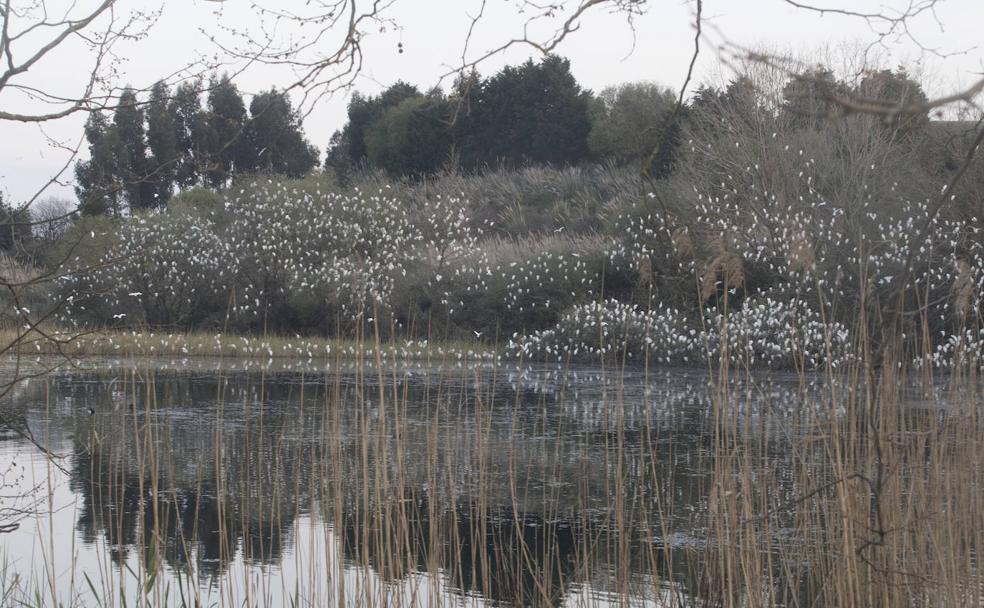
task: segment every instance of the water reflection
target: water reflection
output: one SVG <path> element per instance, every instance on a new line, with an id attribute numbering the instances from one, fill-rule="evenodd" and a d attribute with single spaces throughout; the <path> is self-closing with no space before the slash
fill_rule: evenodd
<path id="1" fill-rule="evenodd" d="M 657 600 L 675 583 L 699 594 L 702 516 L 708 495 L 708 398 L 700 373 L 655 377 L 638 374 L 616 379 L 588 369 L 402 369 L 380 372 L 359 367 L 326 373 L 112 369 L 61 374 L 44 383 L 36 381 L 19 398 L 30 405 L 27 422 L 49 447 L 70 451 L 69 488 L 78 500 L 75 531 L 82 544 L 106 548 L 114 565 L 164 563 L 172 576 L 193 572 L 201 585 L 219 585 L 236 567 L 285 568 L 316 543 L 312 536 L 334 537 L 347 567 L 372 570 L 387 585 L 426 574 L 440 578 L 442 592 L 510 605 L 555 605 L 583 590 Z M 803 387 L 774 385 L 759 407 L 769 408 L 800 395 Z M 793 429 L 781 415 L 769 417 L 768 424 Z M 780 447 L 762 451 L 781 462 Z M 299 526 L 300 520 L 320 522 L 321 528 Z M 782 492 L 794 496 L 796 488 L 782 486 Z M 749 415 L 766 419 L 749 404 Z"/>

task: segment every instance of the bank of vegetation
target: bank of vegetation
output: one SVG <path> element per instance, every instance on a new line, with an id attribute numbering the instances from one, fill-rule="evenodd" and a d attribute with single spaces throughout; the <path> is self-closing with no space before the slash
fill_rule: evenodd
<path id="1" fill-rule="evenodd" d="M 902 341 L 906 360 L 920 366 L 949 366 L 958 350 L 979 357 L 982 260 L 982 161 L 968 156 L 974 123 L 938 120 L 914 111 L 885 117 L 844 111 L 838 99 L 852 97 L 909 107 L 927 99 L 919 83 L 902 69 L 869 72 L 847 81 L 820 67 L 796 74 L 758 65 L 720 87 L 703 86 L 680 108 L 672 92 L 651 83 L 629 83 L 594 94 L 579 87 L 564 59 L 552 58 L 458 80 L 448 92 L 398 83 L 377 96 L 353 95 L 346 125 L 334 135 L 321 170 L 286 96 L 275 91 L 254 97 L 249 109 L 228 79 L 216 78 L 205 101 L 192 91 L 161 91 L 89 121 L 90 159 L 78 165 L 80 213 L 42 223 L 42 231 L 4 233 L 7 262 L 30 274 L 55 273 L 57 281 L 23 294 L 11 309 L 18 322 L 57 303 L 52 321 L 65 328 L 170 333 L 192 332 L 419 341 L 478 340 L 524 359 L 595 360 L 604 356 L 661 364 L 692 364 L 727 357 L 754 366 L 809 368 L 844 364 L 858 356 L 857 343 L 871 340 L 876 358 L 883 343 Z"/>

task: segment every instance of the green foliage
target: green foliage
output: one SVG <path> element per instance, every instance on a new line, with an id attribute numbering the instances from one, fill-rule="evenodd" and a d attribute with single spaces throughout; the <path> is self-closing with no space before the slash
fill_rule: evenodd
<path id="1" fill-rule="evenodd" d="M 147 142 L 151 155 L 148 165 L 154 169 L 148 179 L 152 182 L 155 207 L 161 207 L 167 204 L 174 190 L 180 158 L 178 143 L 178 126 L 175 112 L 177 107 L 170 103 L 171 93 L 164 81 L 159 81 L 152 86 L 146 110 L 147 134 Z"/>
<path id="2" fill-rule="evenodd" d="M 367 159 L 374 166 L 382 169 L 394 176 L 420 176 L 434 173 L 447 161 L 450 148 L 450 134 L 447 128 L 450 112 L 447 100 L 441 94 L 433 93 L 426 96 L 409 97 L 389 108 L 368 128 L 365 137 Z"/>
<path id="3" fill-rule="evenodd" d="M 6 202 L 1 191 L 0 193 L 0 250 L 12 257 L 20 255 L 28 247 L 33 235 L 31 228 L 31 216 L 27 210 L 15 208 Z"/>
<path id="4" fill-rule="evenodd" d="M 218 214 L 222 212 L 224 203 L 223 198 L 218 192 L 204 187 L 200 186 L 182 191 L 172 199 L 168 209 L 178 214 L 197 215 L 206 216 L 210 214 Z"/>
<path id="5" fill-rule="evenodd" d="M 317 165 L 317 152 L 304 137 L 300 119 L 286 94 L 273 89 L 254 96 L 248 114 L 242 96 L 228 75 L 211 78 L 206 108 L 202 106 L 200 81 L 183 82 L 172 92 L 163 80 L 154 84 L 144 108 L 131 88 L 124 91 L 111 120 L 102 112 L 92 112 L 86 124 L 86 138 L 89 145 L 89 158 L 76 164 L 76 191 L 84 215 L 111 214 L 117 216 L 165 207 L 176 188 L 191 188 L 202 184 L 217 189 L 227 186 L 238 173 L 265 172 L 300 177 Z"/>
<path id="6" fill-rule="evenodd" d="M 405 100 L 421 96 L 420 91 L 414 86 L 399 80 L 377 97 L 366 97 L 357 92 L 353 94 L 348 106 L 348 121 L 344 128 L 333 135 L 327 154 L 325 165 L 344 175 L 365 162 L 368 154 L 367 143 L 367 134 L 372 125 L 382 117 L 388 109 L 395 107 Z"/>
<path id="7" fill-rule="evenodd" d="M 588 158 L 587 136 L 591 127 L 589 116 L 590 95 L 579 86 L 571 72 L 569 60 L 551 54 L 537 64 L 530 60 L 520 66 L 507 66 L 493 76 L 470 88 L 467 101 L 468 113 L 460 118 L 456 138 L 460 146 L 461 164 L 468 168 L 479 168 L 503 163 L 508 166 L 519 166 L 529 163 L 564 165 L 580 163 Z"/>
<path id="8" fill-rule="evenodd" d="M 177 86 L 169 103 L 169 114 L 173 117 L 175 132 L 176 146 L 179 156 L 176 165 L 175 183 L 182 187 L 190 187 L 202 182 L 207 164 L 208 126 L 207 122 L 208 118 L 203 108 L 200 96 L 201 81 L 186 81 Z"/>
<path id="9" fill-rule="evenodd" d="M 247 116 L 245 104 L 238 88 L 227 74 L 210 80 L 207 102 L 207 149 L 209 161 L 205 174 L 205 182 L 212 187 L 219 188 L 226 184 L 239 164 L 249 164 L 245 159 L 245 152 L 241 137 L 246 125 Z"/>
<path id="10" fill-rule="evenodd" d="M 592 125 L 587 141 L 592 154 L 622 163 L 638 162 L 646 160 L 662 146 L 670 153 L 676 145 L 678 130 L 672 128 L 670 120 L 677 101 L 670 90 L 653 83 L 640 82 L 625 84 L 603 90 L 593 101 L 591 115 Z M 660 178 L 667 172 L 660 171 Z"/>
<path id="11" fill-rule="evenodd" d="M 281 174 L 293 177 L 302 177 L 318 163 L 317 152 L 305 139 L 300 120 L 285 93 L 272 89 L 254 96 L 250 104 L 250 117 L 242 139 L 241 166 L 236 167 L 239 172 L 263 172 Z"/>
<path id="12" fill-rule="evenodd" d="M 577 164 L 589 158 L 587 137 L 591 127 L 589 116 L 590 93 L 581 89 L 571 73 L 568 60 L 550 55 L 538 63 L 529 61 L 519 66 L 510 66 L 484 80 L 474 72 L 456 81 L 450 99 L 437 90 L 423 96 L 416 87 L 399 81 L 377 97 L 367 97 L 355 92 L 349 104 L 347 125 L 332 136 L 325 163 L 343 180 L 349 179 L 354 171 L 366 165 L 384 170 L 394 177 L 410 176 L 416 178 L 434 173 L 442 167 L 457 164 L 468 170 L 483 170 L 496 166 L 517 167 L 529 164 Z"/>
<path id="13" fill-rule="evenodd" d="M 115 243 L 117 239 L 117 234 L 121 221 L 115 218 L 107 216 L 83 216 L 79 217 L 50 252 L 48 265 L 69 263 L 76 268 L 83 269 L 98 265 L 105 254 Z"/>
<path id="14" fill-rule="evenodd" d="M 116 150 L 116 175 L 131 211 L 150 209 L 158 207 L 151 175 L 151 165 L 147 156 L 147 143 L 144 122 L 146 117 L 134 91 L 128 88 L 123 91 L 114 115 L 113 122 L 118 140 L 118 146 Z"/>
<path id="15" fill-rule="evenodd" d="M 121 215 L 122 203 L 122 193 L 116 182 L 117 168 L 117 149 L 119 145 L 119 139 L 116 128 L 110 123 L 104 114 L 96 112 L 90 114 L 85 125 L 85 136 L 89 146 L 90 159 L 76 163 L 75 172 L 76 182 L 75 191 L 80 203 L 80 208 L 83 215 L 98 215 L 111 214 L 117 217 Z"/>
<path id="16" fill-rule="evenodd" d="M 111 319 L 115 309 L 104 297 L 107 288 L 99 281 L 98 275 L 108 259 L 108 252 L 118 243 L 118 231 L 122 220 L 106 215 L 82 215 L 55 246 L 48 251 L 45 261 L 47 266 L 59 268 L 62 272 L 55 286 L 57 301 L 66 301 L 62 319 L 68 325 L 83 324 L 92 320 L 103 322 Z"/>

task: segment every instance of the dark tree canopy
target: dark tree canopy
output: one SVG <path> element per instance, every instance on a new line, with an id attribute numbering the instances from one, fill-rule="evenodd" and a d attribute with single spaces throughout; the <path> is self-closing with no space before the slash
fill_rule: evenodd
<path id="1" fill-rule="evenodd" d="M 96 112 L 89 115 L 85 128 L 85 135 L 88 145 L 90 158 L 77 164 L 75 168 L 76 185 L 75 190 L 80 203 L 80 209 L 83 215 L 96 215 L 111 214 L 117 216 L 121 215 L 121 192 L 117 184 L 116 150 L 119 146 L 119 140 L 115 126 L 110 122 L 105 114 Z"/>
<path id="2" fill-rule="evenodd" d="M 311 170 L 318 163 L 318 152 L 305 139 L 300 120 L 285 93 L 272 89 L 254 96 L 250 104 L 250 117 L 242 141 L 241 166 L 236 168 L 241 172 L 261 171 L 299 177 Z"/>
<path id="3" fill-rule="evenodd" d="M 673 117 L 677 101 L 671 90 L 653 83 L 639 82 L 606 88 L 593 101 L 591 107 L 591 130 L 588 136 L 588 143 L 591 153 L 596 157 L 612 160 L 620 164 L 648 162 L 654 154 L 653 165 L 647 173 L 654 177 L 664 177 L 669 171 L 674 150 L 679 140 L 679 127 L 680 115 Z"/>
<path id="4" fill-rule="evenodd" d="M 199 184 L 204 175 L 207 164 L 208 118 L 203 108 L 200 94 L 201 82 L 183 82 L 175 90 L 169 104 L 169 109 L 174 121 L 176 145 L 180 155 L 180 159 L 177 165 L 175 178 L 178 185 L 184 189 Z"/>
<path id="5" fill-rule="evenodd" d="M 555 56 L 547 56 L 542 61 L 507 67 L 491 77 L 483 79 L 474 71 L 455 81 L 450 98 L 436 90 L 424 95 L 414 85 L 398 82 L 377 96 L 353 95 L 348 107 L 348 123 L 332 136 L 325 164 L 343 177 L 351 168 L 367 164 L 381 168 L 393 175 L 420 176 L 457 163 L 470 171 L 498 165 L 552 164 L 559 165 L 576 164 L 589 159 L 588 134 L 591 128 L 589 113 L 591 94 L 580 87 L 572 74 L 568 60 Z"/>
<path id="6" fill-rule="evenodd" d="M 870 103 L 892 106 L 904 106 L 926 104 L 928 98 L 920 83 L 912 79 L 905 69 L 900 68 L 896 70 L 880 70 L 867 73 L 853 92 L 854 96 Z M 909 113 L 901 114 L 894 120 L 887 123 L 888 128 L 895 129 L 904 136 L 911 136 L 925 128 L 929 122 L 929 115 L 924 111 L 913 114 Z"/>
<path id="7" fill-rule="evenodd" d="M 179 162 L 181 158 L 178 143 L 177 116 L 175 114 L 176 107 L 169 103 L 171 96 L 170 90 L 163 81 L 158 81 L 151 89 L 149 102 L 146 109 L 147 133 L 147 143 L 151 154 L 150 164 L 153 168 L 153 172 L 149 179 L 153 185 L 153 194 L 157 207 L 163 206 L 170 198 L 174 190 Z"/>
<path id="8" fill-rule="evenodd" d="M 126 89 L 121 95 L 119 104 L 115 112 L 113 121 L 119 142 L 117 150 L 117 175 L 129 206 L 131 210 L 149 209 L 157 207 L 149 160 L 147 156 L 147 143 L 144 124 L 145 113 L 132 89 Z"/>
<path id="9" fill-rule="evenodd" d="M 591 127 L 589 116 L 590 94 L 581 88 L 570 71 L 570 61 L 552 54 L 537 64 L 531 60 L 519 66 L 509 66 L 469 90 L 469 114 L 458 118 L 461 122 L 459 142 L 461 162 L 466 167 L 473 168 L 502 163 L 513 167 L 529 163 L 574 164 L 588 159 L 587 136 Z"/>
<path id="10" fill-rule="evenodd" d="M 220 188 L 226 184 L 237 168 L 237 162 L 242 163 L 244 153 L 241 137 L 246 125 L 247 118 L 246 107 L 238 88 L 226 73 L 220 77 L 212 79 L 207 99 L 208 115 L 207 148 L 209 160 L 205 175 L 206 183 L 213 187 Z"/>
<path id="11" fill-rule="evenodd" d="M 450 109 L 447 100 L 438 91 L 424 96 L 410 97 L 387 109 L 381 117 L 368 128 L 366 135 L 367 158 L 372 165 L 382 168 L 392 175 L 402 175 L 419 176 L 436 172 L 447 162 L 451 141 L 450 133 L 448 129 Z"/>
<path id="12" fill-rule="evenodd" d="M 186 189 L 201 185 L 222 189 L 237 173 L 261 171 L 300 177 L 317 165 L 317 151 L 304 137 L 301 121 L 285 93 L 274 89 L 257 95 L 251 101 L 248 113 L 242 96 L 227 75 L 212 78 L 206 104 L 203 108 L 200 81 L 183 82 L 172 91 L 163 81 L 155 83 L 143 105 L 131 89 L 125 90 L 111 120 L 105 112 L 91 112 L 85 130 L 90 158 L 75 164 L 76 188 L 82 213 L 86 215 L 110 214 L 118 216 L 142 210 L 163 208 L 177 189 Z"/>
<path id="13" fill-rule="evenodd" d="M 845 97 L 848 93 L 846 85 L 836 79 L 832 71 L 822 66 L 818 66 L 813 69 L 793 75 L 783 88 L 783 102 L 781 111 L 788 125 L 794 128 L 820 128 L 826 120 L 842 112 L 835 99 Z"/>
<path id="14" fill-rule="evenodd" d="M 364 164 L 367 160 L 367 132 L 375 122 L 381 119 L 388 109 L 395 107 L 406 99 L 418 97 L 422 94 L 415 86 L 399 80 L 378 96 L 363 96 L 358 92 L 354 92 L 348 106 L 348 121 L 344 128 L 333 135 L 329 146 L 325 165 L 341 173 L 347 172 L 350 168 Z"/>

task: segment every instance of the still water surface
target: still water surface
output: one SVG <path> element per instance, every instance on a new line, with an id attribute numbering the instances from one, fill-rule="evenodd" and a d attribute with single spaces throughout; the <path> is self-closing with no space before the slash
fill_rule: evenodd
<path id="1" fill-rule="evenodd" d="M 597 605 L 616 604 L 665 605 L 700 595 L 699 574 L 706 541 L 703 518 L 709 491 L 711 404 L 705 371 L 679 370 L 607 372 L 598 368 L 395 365 L 382 370 L 357 362 L 269 367 L 184 361 L 101 360 L 19 384 L 10 401 L 23 430 L 58 457 L 50 462 L 26 438 L 13 432 L 0 439 L 4 518 L 20 523 L 16 531 L 0 536 L 8 583 L 14 573 L 48 605 L 97 605 L 179 605 Z M 753 390 L 735 388 L 735 403 L 783 488 L 784 445 L 795 435 L 805 388 L 793 377 L 772 376 L 756 382 Z"/>

